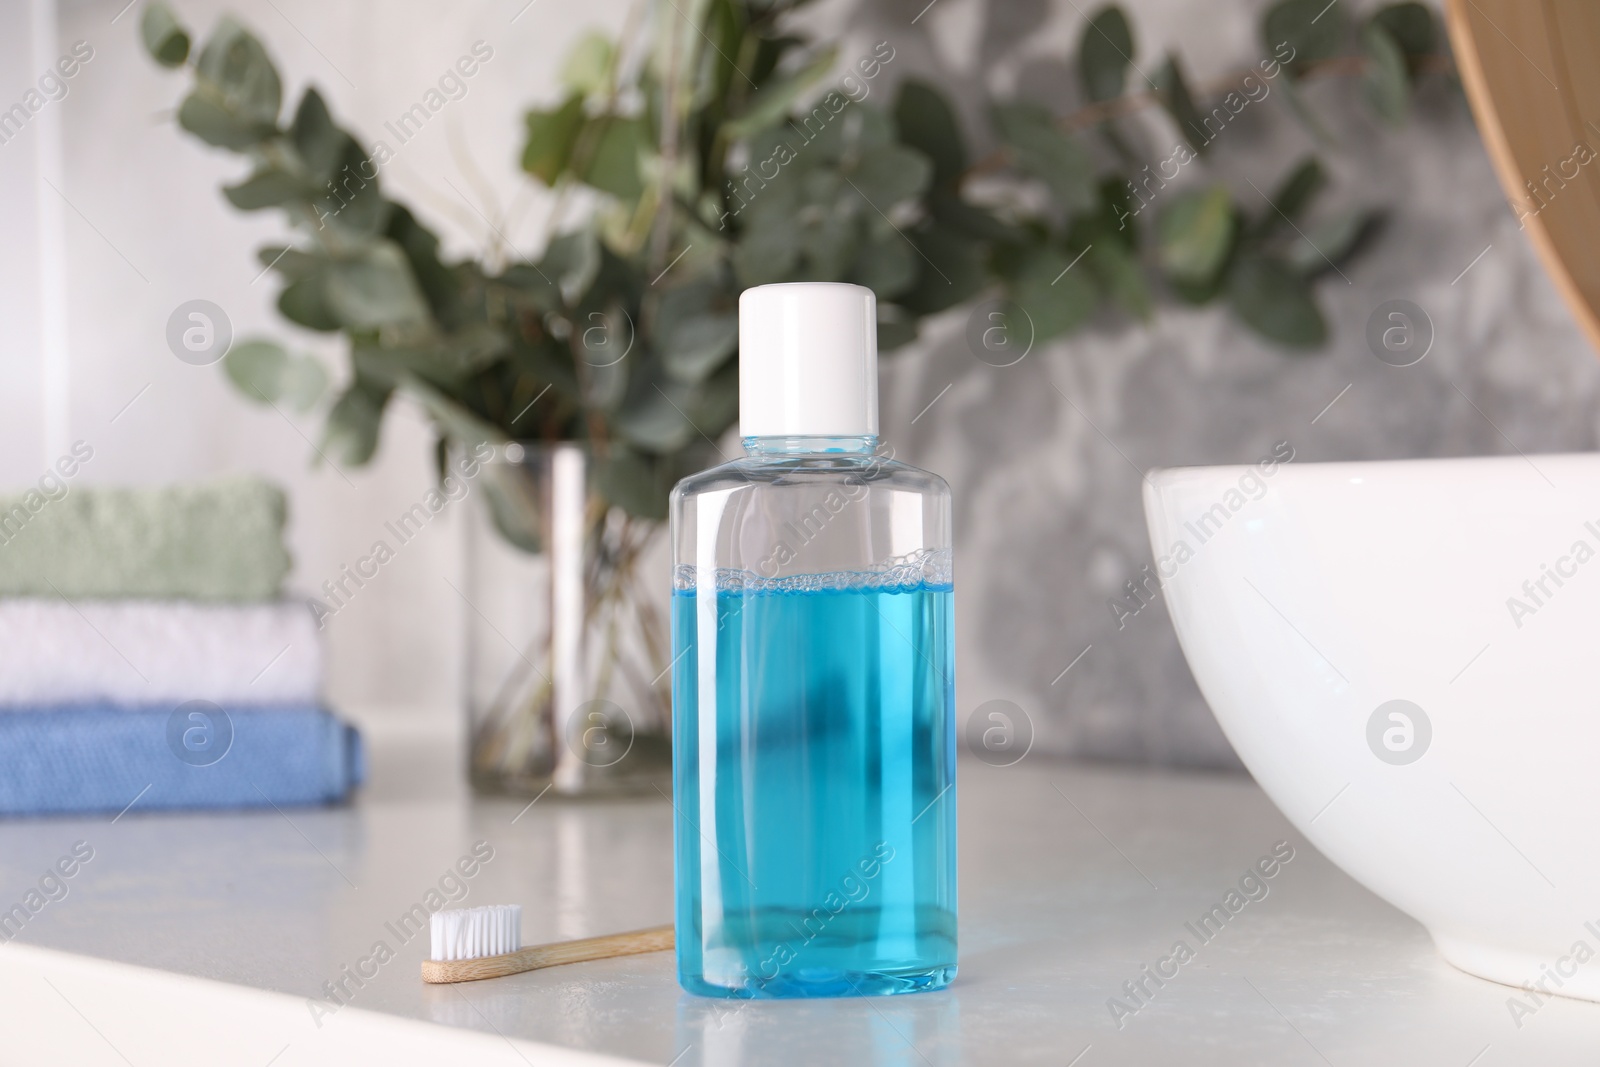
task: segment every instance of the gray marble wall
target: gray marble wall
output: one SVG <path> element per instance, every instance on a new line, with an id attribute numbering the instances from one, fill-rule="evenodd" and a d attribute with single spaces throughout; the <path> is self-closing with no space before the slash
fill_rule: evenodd
<path id="1" fill-rule="evenodd" d="M 916 351 L 886 359 L 885 432 L 902 457 L 948 477 L 957 499 L 961 716 L 994 699 L 1012 700 L 1033 720 L 1038 751 L 1180 765 L 1237 766 L 1237 761 L 1197 690 L 1160 600 L 1119 625 L 1108 604 L 1150 559 L 1140 499 L 1141 471 L 1154 467 L 1255 461 L 1286 440 L 1299 462 L 1586 450 L 1596 445 L 1600 365 L 1547 280 L 1498 189 L 1463 95 L 1448 83 L 1431 86 L 1405 129 L 1382 128 L 1359 103 L 1356 83 L 1320 83 L 1306 93 L 1337 142 L 1320 150 L 1273 95 L 1247 108 L 1183 180 L 1224 180 L 1249 204 L 1306 152 L 1318 149 L 1333 175 L 1324 206 L 1379 204 L 1391 210 L 1389 227 L 1363 257 L 1319 286 L 1333 338 L 1319 354 L 1293 355 L 1270 349 L 1220 311 L 1167 307 L 1146 327 L 1107 309 L 1082 333 L 1035 351 L 1015 367 L 995 368 L 973 358 L 964 338 L 964 315 L 947 316 Z M 895 42 L 905 62 L 898 72 L 931 74 L 966 101 L 969 132 L 981 130 L 980 92 L 1024 91 L 1068 110 L 1077 99 L 1073 74 L 1060 60 L 1074 53 L 1083 18 L 1074 2 L 941 0 L 912 27 L 906 22 L 926 1 L 860 4 L 854 32 Z M 1258 4 L 1131 0 L 1141 67 L 1152 70 L 1167 47 L 1178 49 L 1199 83 L 1255 61 Z M 1428 357 L 1408 369 L 1384 365 L 1368 349 L 1364 325 L 1378 304 L 1396 297 L 1415 301 L 1431 319 L 1437 336 Z M 1156 113 L 1131 124 L 1156 159 L 1170 154 L 1177 132 Z"/>

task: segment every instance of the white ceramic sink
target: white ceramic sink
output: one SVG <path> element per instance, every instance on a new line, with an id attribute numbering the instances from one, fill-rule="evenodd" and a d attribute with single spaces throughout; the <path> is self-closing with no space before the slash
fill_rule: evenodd
<path id="1" fill-rule="evenodd" d="M 1258 782 L 1310 841 L 1360 882 L 1423 923 L 1448 961 L 1479 977 L 1600 1001 L 1600 455 L 1498 458 L 1173 469 L 1152 472 L 1144 487 L 1148 524 L 1169 610 L 1194 675 L 1226 734 Z M 1525 991 L 1512 997 L 1535 1012 L 1545 994 Z"/>

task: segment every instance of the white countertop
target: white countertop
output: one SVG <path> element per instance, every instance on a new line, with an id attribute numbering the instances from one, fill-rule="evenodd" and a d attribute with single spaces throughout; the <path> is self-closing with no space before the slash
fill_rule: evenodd
<path id="1" fill-rule="evenodd" d="M 495 853 L 466 884 L 463 904 L 522 903 L 527 943 L 654 925 L 671 920 L 671 807 L 661 799 L 592 804 L 469 799 L 451 779 L 449 748 L 418 738 L 411 748 L 377 746 L 373 786 L 353 808 L 224 815 L 154 815 L 0 822 L 0 907 L 20 898 L 76 841 L 89 841 L 95 855 L 0 953 L 0 1064 L 163 1065 L 194 1063 L 284 1067 L 316 1063 L 657 1064 L 757 1067 L 768 1064 L 1228 1064 L 1493 1065 L 1592 1063 L 1600 1056 L 1600 1005 L 1554 998 L 1517 1024 L 1506 1006 L 1512 990 L 1459 973 L 1437 957 L 1421 927 L 1356 885 L 1304 843 L 1249 779 L 1057 765 L 1035 756 L 1004 770 L 969 762 L 960 767 L 960 975 L 947 992 L 863 1000 L 735 1002 L 693 998 L 676 987 L 670 953 L 582 964 L 463 986 L 426 987 L 417 976 L 427 934 L 403 944 L 391 926 L 481 840 Z M 1190 928 L 1282 840 L 1295 856 L 1252 894 L 1208 943 Z M 338 1011 L 324 1011 L 323 984 L 370 959 L 379 940 L 397 951 Z M 1141 1006 L 1122 990 L 1184 941 L 1193 953 L 1162 986 Z M 1110 997 L 1139 1009 L 1114 1023 Z"/>

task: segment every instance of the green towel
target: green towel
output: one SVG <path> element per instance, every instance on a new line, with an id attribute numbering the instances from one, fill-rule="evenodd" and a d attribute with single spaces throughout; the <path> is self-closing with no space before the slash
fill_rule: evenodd
<path id="1" fill-rule="evenodd" d="M 48 496 L 38 490 L 0 497 L 0 596 L 65 596 L 69 598 L 134 598 L 239 601 L 275 599 L 291 563 L 282 540 L 286 508 L 283 491 L 257 478 L 238 478 L 205 485 L 162 488 L 81 487 L 58 482 L 60 495 Z"/>

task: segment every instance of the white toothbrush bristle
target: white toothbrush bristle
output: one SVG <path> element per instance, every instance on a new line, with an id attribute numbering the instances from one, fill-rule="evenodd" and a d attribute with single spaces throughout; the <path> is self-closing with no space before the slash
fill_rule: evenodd
<path id="1" fill-rule="evenodd" d="M 516 952 L 521 946 L 520 923 L 522 905 L 492 905 L 465 909 L 452 909 L 433 913 L 430 918 L 430 958 L 435 961 L 452 961 L 476 959 Z"/>

